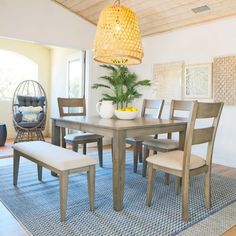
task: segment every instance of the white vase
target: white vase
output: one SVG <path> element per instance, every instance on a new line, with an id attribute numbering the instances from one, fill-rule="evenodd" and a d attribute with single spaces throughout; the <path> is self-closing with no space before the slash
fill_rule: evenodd
<path id="1" fill-rule="evenodd" d="M 112 118 L 112 117 L 114 114 L 114 107 L 112 103 L 112 101 L 101 101 L 103 102 L 98 102 L 96 105 L 96 109 L 99 114 L 102 118 Z"/>

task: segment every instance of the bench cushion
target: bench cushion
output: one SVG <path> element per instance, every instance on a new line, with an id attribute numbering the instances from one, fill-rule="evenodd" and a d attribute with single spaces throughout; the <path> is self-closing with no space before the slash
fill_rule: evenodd
<path id="1" fill-rule="evenodd" d="M 97 164 L 97 160 L 94 158 L 90 157 L 86 155 L 79 154 L 76 152 L 41 141 L 33 141 L 29 142 L 25 142 L 17 143 L 13 145 L 13 149 L 25 154 L 54 168 L 61 171 L 70 170 L 78 168 L 86 167 L 88 166 Z"/>

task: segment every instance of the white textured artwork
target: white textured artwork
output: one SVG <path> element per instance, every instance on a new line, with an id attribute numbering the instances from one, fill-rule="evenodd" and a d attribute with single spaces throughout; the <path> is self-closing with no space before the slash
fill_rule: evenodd
<path id="1" fill-rule="evenodd" d="M 206 64 L 188 65 L 185 67 L 185 71 L 184 92 L 184 97 L 189 98 L 211 98 L 212 96 L 212 66 L 211 62 Z"/>
<path id="2" fill-rule="evenodd" d="M 181 84 L 183 76 L 183 69 L 184 63 L 182 62 L 173 62 L 175 63 L 159 64 L 155 64 L 154 67 L 154 78 L 152 84 L 152 96 L 156 99 L 164 99 L 168 102 L 173 99 L 181 99 Z"/>

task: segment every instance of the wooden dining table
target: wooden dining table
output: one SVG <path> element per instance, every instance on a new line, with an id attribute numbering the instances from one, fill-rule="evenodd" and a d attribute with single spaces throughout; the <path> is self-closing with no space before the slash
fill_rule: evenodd
<path id="1" fill-rule="evenodd" d="M 185 133 L 187 125 L 185 121 L 162 119 L 138 118 L 132 120 L 106 119 L 101 118 L 97 116 L 68 116 L 66 117 L 60 117 L 52 118 L 52 143 L 59 146 L 61 142 L 61 128 L 66 128 L 94 133 L 106 136 L 107 137 L 113 138 L 113 168 L 112 172 L 113 190 L 113 206 L 114 210 L 119 211 L 123 210 L 123 203 L 125 184 L 125 148 L 126 138 L 131 137 L 137 137 L 147 135 L 169 133 L 175 132 L 179 132 L 179 146 L 182 150 L 184 146 L 185 137 Z"/>

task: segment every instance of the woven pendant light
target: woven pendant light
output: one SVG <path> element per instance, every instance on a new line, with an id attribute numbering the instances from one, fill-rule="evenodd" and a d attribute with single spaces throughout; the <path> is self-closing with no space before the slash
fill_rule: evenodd
<path id="1" fill-rule="evenodd" d="M 125 7 L 120 5 L 119 0 L 118 2 L 108 6 L 101 12 L 98 23 L 97 28 L 94 44 L 94 60 L 104 63 L 109 64 L 115 64 L 119 65 L 126 64 L 128 65 L 133 64 L 140 64 L 143 57 L 143 51 L 141 43 L 141 37 L 138 23 L 137 18 L 134 12 L 129 9 Z"/>

